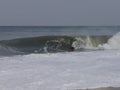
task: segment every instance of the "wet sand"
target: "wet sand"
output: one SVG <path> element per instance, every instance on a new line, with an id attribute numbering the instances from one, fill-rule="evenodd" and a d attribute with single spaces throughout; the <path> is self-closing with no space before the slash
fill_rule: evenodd
<path id="1" fill-rule="evenodd" d="M 79 90 L 120 90 L 120 87 L 105 87 L 103 88 L 99 88 L 87 89 L 76 89 Z"/>

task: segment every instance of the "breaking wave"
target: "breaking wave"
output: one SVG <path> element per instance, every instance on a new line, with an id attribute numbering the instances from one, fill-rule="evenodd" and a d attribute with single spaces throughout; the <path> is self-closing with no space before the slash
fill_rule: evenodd
<path id="1" fill-rule="evenodd" d="M 21 54 L 38 53 L 45 53 L 50 52 L 48 53 L 55 52 L 63 52 L 74 51 L 72 50 L 77 51 L 82 51 L 93 50 L 97 50 L 114 49 L 120 49 L 120 33 L 115 34 L 117 35 L 111 36 L 76 36 L 78 37 L 70 36 L 45 36 L 35 37 L 25 38 L 21 38 L 9 40 L 4 40 L 0 41 L 0 54 Z"/>
<path id="2" fill-rule="evenodd" d="M 100 48 L 107 49 L 120 49 L 120 32 L 116 34 L 107 41 L 108 42 L 102 45 L 97 46 Z"/>
<path id="3" fill-rule="evenodd" d="M 71 51 L 72 43 L 73 42 L 76 40 L 72 37 L 66 36 L 40 36 L 42 37 L 38 37 L 22 38 L 10 40 L 4 40 L 0 41 L 0 45 L 3 47 L 1 47 L 2 49 L 5 48 L 4 51 L 9 50 L 7 51 L 12 51 L 7 49 L 9 48 L 17 52 L 21 52 L 26 54 L 31 53 L 39 53 L 54 52 L 60 52 L 67 51 Z"/>

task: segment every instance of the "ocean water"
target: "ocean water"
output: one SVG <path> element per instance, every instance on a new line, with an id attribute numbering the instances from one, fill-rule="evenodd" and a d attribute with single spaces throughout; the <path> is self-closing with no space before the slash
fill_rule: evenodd
<path id="1" fill-rule="evenodd" d="M 115 86 L 120 86 L 120 50 L 120 26 L 1 26 L 0 29 L 0 89 L 3 90 L 72 90 L 84 88 L 89 88 Z"/>
<path id="2" fill-rule="evenodd" d="M 51 53 L 60 52 L 77 51 L 87 51 L 96 50 L 115 49 L 119 49 L 119 35 L 120 27 L 118 26 L 100 27 L 96 26 L 97 27 L 90 26 L 86 26 L 70 27 L 50 26 L 46 26 L 40 27 L 36 26 L 32 27 L 24 26 L 9 26 L 7 27 L 3 26 L 5 27 L 0 27 L 0 55 L 24 54 L 37 53 Z M 113 45 L 114 44 L 116 45 Z"/>

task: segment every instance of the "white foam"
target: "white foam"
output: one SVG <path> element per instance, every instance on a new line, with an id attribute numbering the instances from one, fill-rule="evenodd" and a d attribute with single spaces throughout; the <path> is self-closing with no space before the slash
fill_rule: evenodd
<path id="1" fill-rule="evenodd" d="M 76 41 L 74 41 L 72 45 L 76 50 L 84 48 L 82 49 L 96 49 L 96 47 L 94 47 L 91 40 L 89 36 L 88 36 L 84 39 L 83 39 L 80 37 L 76 37 Z"/>
<path id="2" fill-rule="evenodd" d="M 76 50 L 83 49 L 92 49 L 90 50 L 98 49 L 96 50 L 101 49 L 120 49 L 120 32 L 116 33 L 118 34 L 112 35 L 114 36 L 109 39 L 108 40 L 107 42 L 103 44 L 95 45 L 94 44 L 92 41 L 92 40 L 88 35 L 86 38 L 76 37 L 76 41 L 74 41 L 72 45 Z M 96 42 L 97 44 L 97 41 Z"/>
<path id="3" fill-rule="evenodd" d="M 111 38 L 110 38 L 106 44 L 100 45 L 98 46 L 104 49 L 120 49 L 120 32 L 116 34 Z"/>
<path id="4" fill-rule="evenodd" d="M 120 50 L 111 50 L 107 51 L 103 51 L 83 52 L 76 52 L 66 53 L 46 54 L 39 54 L 23 55 L 8 57 L 0 57 L 0 89 L 3 90 L 74 90 L 80 88 L 86 88 L 110 86 L 120 86 Z"/>

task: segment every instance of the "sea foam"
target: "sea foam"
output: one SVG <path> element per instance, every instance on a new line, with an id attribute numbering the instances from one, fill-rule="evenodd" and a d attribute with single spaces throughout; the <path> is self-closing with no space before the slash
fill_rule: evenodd
<path id="1" fill-rule="evenodd" d="M 103 48 L 106 49 L 120 49 L 120 32 L 114 35 L 114 36 L 109 39 L 107 43 L 102 45 Z"/>
<path id="2" fill-rule="evenodd" d="M 120 55 L 120 51 L 118 50 L 107 50 L 105 51 L 101 51 L 83 52 L 79 52 L 59 53 L 55 53 L 39 54 L 19 55 L 8 57 L 0 57 L 0 89 L 3 90 L 67 90 L 85 88 L 108 87 L 106 86 L 119 86 L 120 84 L 120 59 L 119 61 Z"/>

